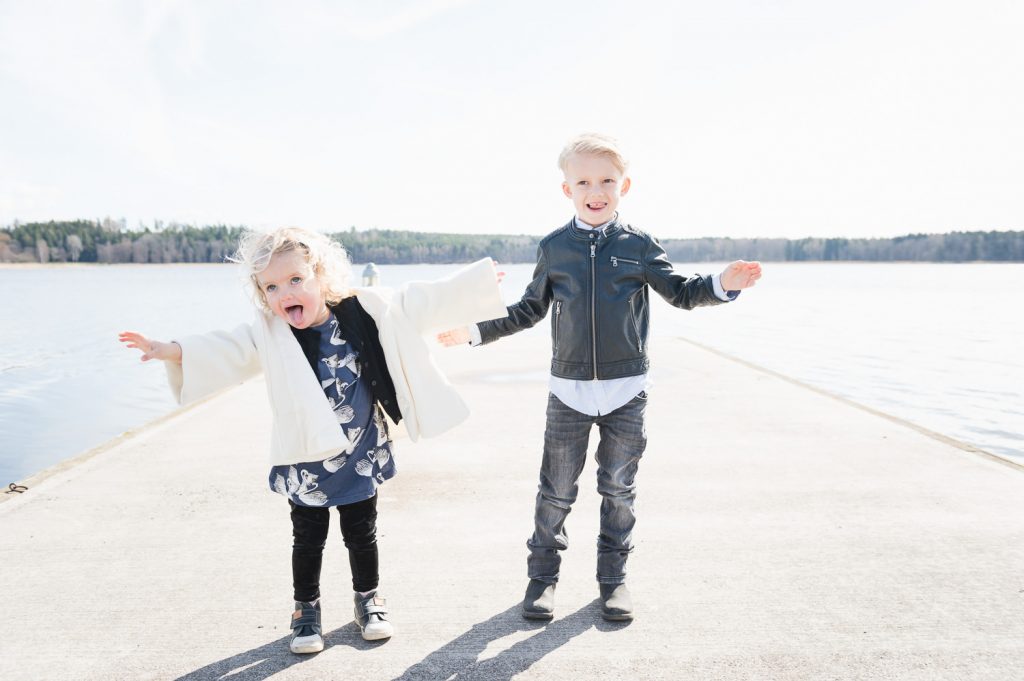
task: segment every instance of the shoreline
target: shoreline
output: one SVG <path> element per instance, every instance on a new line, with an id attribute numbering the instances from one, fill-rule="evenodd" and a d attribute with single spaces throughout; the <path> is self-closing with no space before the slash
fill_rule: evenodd
<path id="1" fill-rule="evenodd" d="M 247 383 L 247 381 L 236 386 L 229 387 L 205 397 L 191 404 L 174 408 L 169 412 L 141 424 L 86 450 L 59 461 L 22 479 L 4 483 L 6 488 L 0 496 L 0 503 L 23 497 L 36 486 L 53 477 L 67 471 L 125 443 L 144 435 L 149 431 L 170 421 Z M 27 488 L 20 492 L 10 492 L 10 484 Z"/>
<path id="2" fill-rule="evenodd" d="M 928 437 L 961 450 L 986 458 L 1024 472 L 1024 458 L 1020 461 L 1001 456 L 971 444 L 919 425 L 911 421 L 871 407 L 797 379 L 718 350 L 714 348 L 681 336 L 674 336 L 675 339 L 688 343 L 711 353 L 749 368 L 840 402 L 846 405 L 885 419 L 896 424 L 912 429 Z"/>
<path id="3" fill-rule="evenodd" d="M 976 446 L 858 402 L 773 370 L 761 366 L 682 336 L 672 336 L 665 338 L 683 342 L 727 360 L 854 408 L 911 430 L 954 448 L 997 463 L 1024 473 L 1024 460 L 1019 461 L 998 455 Z M 23 493 L 0 493 L 0 504 L 11 499 L 21 497 L 34 487 L 47 479 L 87 461 L 104 452 L 144 434 L 148 431 L 248 383 L 248 381 L 237 386 L 229 387 L 190 405 L 178 407 L 167 413 L 126 431 L 113 438 L 34 473 L 23 479 L 9 482 L 27 488 Z"/>

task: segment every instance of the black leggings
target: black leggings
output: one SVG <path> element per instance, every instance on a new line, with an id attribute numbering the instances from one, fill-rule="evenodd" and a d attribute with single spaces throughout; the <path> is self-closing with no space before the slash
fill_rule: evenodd
<path id="1" fill-rule="evenodd" d="M 292 561 L 294 600 L 310 602 L 320 598 L 320 577 L 324 547 L 327 539 L 330 520 L 330 508 L 298 506 L 289 500 L 294 539 Z M 366 500 L 337 507 L 340 518 L 343 541 L 348 550 L 354 591 L 366 592 L 377 588 L 379 580 L 378 569 L 378 554 L 376 540 L 376 495 Z"/>

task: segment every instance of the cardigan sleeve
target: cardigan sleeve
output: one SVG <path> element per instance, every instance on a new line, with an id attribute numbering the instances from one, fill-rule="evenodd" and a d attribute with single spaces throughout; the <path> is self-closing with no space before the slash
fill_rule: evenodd
<path id="1" fill-rule="evenodd" d="M 397 291 L 391 303 L 400 307 L 402 315 L 421 333 L 444 330 L 505 316 L 506 310 L 497 281 L 493 263 L 488 257 L 465 267 L 446 277 L 432 281 L 411 282 Z"/>
<path id="2" fill-rule="evenodd" d="M 184 337 L 176 341 L 182 347 L 182 363 L 165 362 L 170 387 L 178 404 L 189 404 L 229 386 L 235 385 L 259 373 L 261 366 L 252 328 L 250 324 L 243 324 L 230 331 L 216 331 L 204 334 Z"/>

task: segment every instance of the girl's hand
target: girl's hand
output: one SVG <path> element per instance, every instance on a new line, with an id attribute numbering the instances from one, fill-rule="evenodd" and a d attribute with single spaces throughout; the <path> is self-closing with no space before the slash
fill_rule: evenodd
<path id="1" fill-rule="evenodd" d="M 738 260 L 728 265 L 719 277 L 723 288 L 727 291 L 734 290 L 739 290 L 752 287 L 762 275 L 760 262 L 749 262 Z"/>
<path id="2" fill-rule="evenodd" d="M 447 347 L 465 344 L 470 342 L 470 337 L 468 327 L 460 327 L 437 334 L 437 338 L 438 342 Z"/>
<path id="3" fill-rule="evenodd" d="M 127 331 L 119 333 L 119 341 L 123 343 L 129 348 L 133 348 L 142 351 L 141 361 L 148 361 L 152 359 L 171 361 L 181 364 L 181 347 L 175 342 L 163 342 L 151 340 L 139 333 Z"/>

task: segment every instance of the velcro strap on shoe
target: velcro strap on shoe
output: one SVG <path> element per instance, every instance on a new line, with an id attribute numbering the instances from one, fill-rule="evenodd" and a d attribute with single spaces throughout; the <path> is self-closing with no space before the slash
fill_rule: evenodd
<path id="1" fill-rule="evenodd" d="M 319 629 L 320 625 L 320 613 L 312 609 L 305 609 L 298 612 L 302 613 L 297 617 L 293 616 L 291 623 L 291 628 L 296 629 L 306 625 Z"/>

